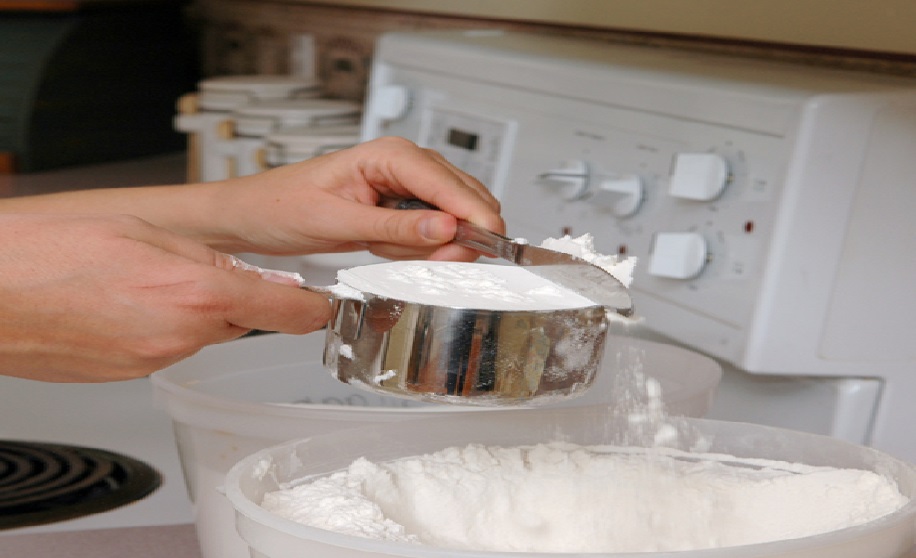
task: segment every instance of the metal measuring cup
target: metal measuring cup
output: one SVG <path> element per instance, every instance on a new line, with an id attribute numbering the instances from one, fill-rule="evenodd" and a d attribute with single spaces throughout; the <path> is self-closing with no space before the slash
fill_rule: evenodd
<path id="1" fill-rule="evenodd" d="M 338 380 L 388 395 L 450 403 L 493 406 L 541 403 L 577 396 L 592 384 L 603 354 L 608 325 L 608 311 L 629 317 L 634 309 L 627 288 L 607 271 L 573 256 L 517 242 L 464 221 L 459 221 L 455 242 L 511 262 L 596 302 L 590 306 L 555 310 L 499 310 L 422 304 L 365 293 L 355 298 L 332 296 L 333 316 L 328 325 L 324 364 Z M 436 209 L 418 200 L 404 200 L 396 206 L 400 209 Z"/>
<path id="2" fill-rule="evenodd" d="M 428 401 L 485 406 L 520 405 L 560 400 L 582 394 L 594 380 L 603 353 L 608 325 L 606 308 L 599 306 L 543 311 L 515 311 L 452 307 L 409 302 L 363 293 L 363 299 L 332 296 L 333 316 L 328 325 L 323 360 L 326 367 L 340 381 L 383 394 Z"/>

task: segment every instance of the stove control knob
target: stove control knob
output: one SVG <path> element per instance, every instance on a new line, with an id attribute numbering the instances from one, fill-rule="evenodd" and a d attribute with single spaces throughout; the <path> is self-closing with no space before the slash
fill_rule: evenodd
<path id="1" fill-rule="evenodd" d="M 568 160 L 561 163 L 559 167 L 547 171 L 538 175 L 538 180 L 550 186 L 557 187 L 563 199 L 569 201 L 577 200 L 583 198 L 588 191 L 590 179 L 590 169 L 588 163 L 582 160 Z"/>
<path id="2" fill-rule="evenodd" d="M 669 194 L 674 197 L 699 201 L 709 201 L 718 197 L 722 192 L 730 180 L 729 170 L 727 161 L 720 155 L 713 153 L 680 153 L 675 156 L 673 169 L 670 179 Z"/>
<path id="3" fill-rule="evenodd" d="M 612 177 L 602 177 L 597 187 L 593 192 L 590 200 L 602 207 L 608 208 L 616 217 L 629 217 L 637 212 L 644 198 L 644 188 L 641 178 L 637 175 L 623 175 Z"/>
<path id="4" fill-rule="evenodd" d="M 706 242 L 702 234 L 690 232 L 682 233 L 658 233 L 655 237 L 648 270 L 649 274 L 659 277 L 678 279 L 690 279 L 697 276 L 707 263 L 708 253 Z"/>
<path id="5" fill-rule="evenodd" d="M 395 84 L 388 84 L 377 87 L 372 93 L 368 111 L 370 115 L 384 121 L 393 121 L 398 120 L 406 115 L 411 105 L 411 95 L 409 90 L 406 86 Z"/>

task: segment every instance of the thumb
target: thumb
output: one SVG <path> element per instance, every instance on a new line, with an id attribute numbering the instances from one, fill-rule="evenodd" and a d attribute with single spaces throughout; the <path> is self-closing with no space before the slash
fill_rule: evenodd
<path id="1" fill-rule="evenodd" d="M 457 230 L 457 218 L 450 214 L 436 210 L 399 210 L 380 207 L 365 207 L 352 219 L 353 226 L 350 230 L 351 241 L 377 242 L 408 246 L 433 246 L 445 244 L 453 241 Z"/>
<path id="2" fill-rule="evenodd" d="M 404 225 L 408 230 L 415 229 L 415 234 L 425 241 L 431 242 L 435 244 L 441 244 L 451 242 L 455 238 L 457 230 L 457 219 L 452 215 L 439 211 L 420 211 L 421 214 L 413 219 L 406 219 Z"/>

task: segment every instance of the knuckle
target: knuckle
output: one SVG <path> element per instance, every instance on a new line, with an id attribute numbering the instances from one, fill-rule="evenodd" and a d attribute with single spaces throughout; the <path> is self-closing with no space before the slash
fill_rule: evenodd
<path id="1" fill-rule="evenodd" d="M 408 145 L 413 143 L 405 139 L 397 136 L 382 136 L 356 146 L 361 150 L 373 150 L 377 152 L 396 152 L 405 149 Z"/>
<path id="2" fill-rule="evenodd" d="M 378 140 L 380 144 L 394 148 L 411 148 L 416 149 L 417 147 L 415 143 L 403 137 L 397 136 L 383 136 Z"/>

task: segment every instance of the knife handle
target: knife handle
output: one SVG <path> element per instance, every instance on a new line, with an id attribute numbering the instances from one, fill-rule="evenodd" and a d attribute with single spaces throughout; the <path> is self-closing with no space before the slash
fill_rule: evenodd
<path id="1" fill-rule="evenodd" d="M 456 244 L 476 250 L 488 256 L 502 258 L 515 262 L 515 245 L 512 240 L 497 233 L 490 231 L 464 220 L 458 219 L 456 234 L 453 240 Z M 419 199 L 400 200 L 396 205 L 396 209 L 421 209 L 438 210 L 440 209 Z"/>

